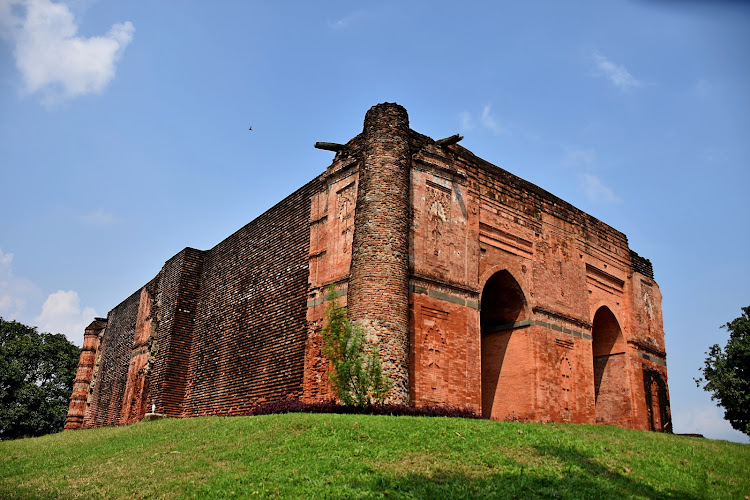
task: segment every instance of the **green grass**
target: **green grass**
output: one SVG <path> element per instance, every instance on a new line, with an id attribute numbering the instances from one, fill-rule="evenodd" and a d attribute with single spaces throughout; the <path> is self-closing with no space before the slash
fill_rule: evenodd
<path id="1" fill-rule="evenodd" d="M 317 498 L 537 498 L 574 499 L 597 498 L 718 498 L 745 499 L 750 493 L 750 445 L 587 425 L 540 424 L 440 418 L 315 414 L 287 414 L 255 417 L 171 419 L 114 428 L 104 428 L 61 433 L 39 438 L 0 442 L 0 498 L 254 498 L 258 497 Z"/>

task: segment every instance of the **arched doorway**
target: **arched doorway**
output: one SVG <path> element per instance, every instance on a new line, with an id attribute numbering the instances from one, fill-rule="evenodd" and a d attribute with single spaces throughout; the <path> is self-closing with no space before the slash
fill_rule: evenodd
<path id="1" fill-rule="evenodd" d="M 612 425 L 627 425 L 631 414 L 631 407 L 625 355 L 625 341 L 619 323 L 610 309 L 603 305 L 595 313 L 592 329 L 592 348 L 596 423 Z"/>
<path id="2" fill-rule="evenodd" d="M 529 355 L 528 343 L 525 335 L 517 335 L 518 330 L 528 325 L 527 319 L 526 302 L 523 292 L 514 277 L 505 269 L 492 275 L 483 288 L 481 299 L 480 319 L 481 331 L 481 365 L 482 413 L 485 418 L 502 419 L 520 417 L 531 402 L 525 395 L 533 385 L 533 378 L 529 381 L 526 372 L 530 364 L 525 362 Z"/>

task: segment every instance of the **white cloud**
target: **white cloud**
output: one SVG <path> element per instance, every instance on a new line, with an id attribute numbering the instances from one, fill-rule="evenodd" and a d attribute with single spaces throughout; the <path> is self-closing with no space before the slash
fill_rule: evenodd
<path id="1" fill-rule="evenodd" d="M 637 79 L 623 66 L 614 63 L 602 55 L 595 52 L 593 56 L 596 69 L 596 74 L 607 79 L 618 88 L 622 90 L 627 90 L 634 88 L 641 87 L 644 83 Z"/>
<path id="2" fill-rule="evenodd" d="M 482 112 L 480 119 L 481 124 L 486 128 L 498 134 L 506 132 L 505 128 L 500 125 L 492 113 L 491 105 L 485 105 Z"/>
<path id="3" fill-rule="evenodd" d="M 28 279 L 17 277 L 13 273 L 12 263 L 14 256 L 12 253 L 4 253 L 0 249 L 0 316 L 7 320 L 17 320 L 22 321 L 28 305 L 40 301 L 42 296 L 41 290 L 33 283 Z"/>
<path id="4" fill-rule="evenodd" d="M 23 77 L 26 91 L 31 94 L 39 92 L 43 94 L 45 103 L 50 104 L 91 93 L 100 93 L 115 76 L 116 63 L 133 36 L 134 28 L 131 22 L 114 24 L 104 36 L 84 37 L 78 35 L 78 27 L 72 13 L 67 5 L 46 0 L 0 0 L 0 35 L 14 42 L 16 64 Z M 16 14 L 13 10 L 24 11 L 25 17 Z"/>
<path id="5" fill-rule="evenodd" d="M 577 177 L 580 187 L 591 201 L 599 203 L 611 203 L 620 201 L 611 188 L 607 186 L 601 178 L 593 173 L 597 168 L 597 154 L 595 150 L 590 148 L 576 148 L 566 147 L 565 152 L 561 161 L 562 166 L 571 168 Z"/>
<path id="6" fill-rule="evenodd" d="M 694 433 L 701 434 L 708 438 L 729 440 L 731 441 L 748 443 L 750 440 L 747 436 L 732 428 L 728 421 L 723 418 L 723 410 L 715 406 L 698 408 L 692 408 L 684 411 L 676 412 L 672 416 L 674 432 L 679 433 Z"/>
<path id="7" fill-rule="evenodd" d="M 496 134 L 503 134 L 509 131 L 502 125 L 498 121 L 492 111 L 492 106 L 488 104 L 483 106 L 482 111 L 478 118 L 478 122 L 483 128 L 487 129 Z M 458 114 L 458 116 L 462 130 L 471 130 L 474 128 L 475 118 L 471 112 L 464 110 Z"/>
<path id="8" fill-rule="evenodd" d="M 592 149 L 567 149 L 562 162 L 563 166 L 589 168 L 594 165 L 596 158 L 596 152 Z"/>
<path id="9" fill-rule="evenodd" d="M 347 28 L 360 19 L 365 16 L 366 12 L 360 10 L 349 14 L 337 20 L 328 22 L 328 28 L 335 30 L 339 30 Z"/>
<path id="10" fill-rule="evenodd" d="M 4 254 L 0 249 L 0 266 L 9 266 L 11 263 L 13 259 L 13 254 L 11 253 Z"/>
<path id="11" fill-rule="evenodd" d="M 98 209 L 83 215 L 79 216 L 79 221 L 83 224 L 89 226 L 108 226 L 114 224 L 116 220 L 112 214 L 101 209 Z"/>
<path id="12" fill-rule="evenodd" d="M 49 295 L 43 303 L 40 316 L 33 317 L 29 310 L 34 310 L 38 311 L 44 297 L 41 289 L 28 279 L 15 276 L 12 267 L 14 257 L 13 253 L 5 253 L 0 250 L 0 316 L 7 320 L 15 320 L 30 326 L 36 326 L 40 332 L 63 333 L 70 341 L 82 346 L 84 329 L 96 316 L 95 310 L 90 307 L 81 308 L 79 296 L 75 291 L 58 291 Z"/>
<path id="13" fill-rule="evenodd" d="M 49 295 L 42 306 L 42 313 L 34 320 L 40 332 L 62 333 L 70 340 L 78 345 L 82 345 L 84 330 L 97 314 L 92 307 L 81 308 L 79 295 L 74 291 L 66 291 L 60 290 Z"/>
<path id="14" fill-rule="evenodd" d="M 466 111 L 462 111 L 459 115 L 459 119 L 461 124 L 461 130 L 469 130 L 473 129 L 473 120 L 470 112 Z"/>
<path id="15" fill-rule="evenodd" d="M 15 23 L 14 21 L 15 17 L 13 13 L 13 8 L 18 2 L 11 0 L 0 0 L 0 36 L 4 38 L 9 38 L 12 34 Z"/>
<path id="16" fill-rule="evenodd" d="M 608 202 L 608 203 L 620 201 L 611 189 L 597 176 L 587 172 L 579 172 L 578 177 L 586 194 L 592 201 L 599 202 Z"/>

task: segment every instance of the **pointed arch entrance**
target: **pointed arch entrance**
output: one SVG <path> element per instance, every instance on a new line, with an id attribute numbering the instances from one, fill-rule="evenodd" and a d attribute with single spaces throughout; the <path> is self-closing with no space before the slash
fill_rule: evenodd
<path id="1" fill-rule="evenodd" d="M 596 423 L 601 424 L 626 426 L 629 422 L 632 408 L 629 388 L 625 353 L 626 349 L 624 337 L 618 321 L 610 309 L 603 305 L 595 313 L 592 329 L 592 346 L 595 406 Z"/>
<path id="2" fill-rule="evenodd" d="M 484 286 L 481 297 L 480 319 L 481 331 L 481 371 L 482 413 L 485 418 L 502 419 L 525 416 L 533 402 L 530 396 L 534 384 L 533 373 L 530 379 L 527 372 L 534 363 L 525 363 L 530 357 L 528 338 L 522 330 L 529 325 L 526 300 L 523 291 L 513 276 L 505 269 L 492 275 Z"/>

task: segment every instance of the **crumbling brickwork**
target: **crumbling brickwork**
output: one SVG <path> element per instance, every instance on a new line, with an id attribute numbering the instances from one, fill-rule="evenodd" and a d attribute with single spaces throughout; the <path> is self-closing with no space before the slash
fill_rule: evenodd
<path id="1" fill-rule="evenodd" d="M 137 317 L 140 295 L 140 289 L 115 308 L 108 314 L 106 327 L 100 343 L 99 352 L 99 362 L 95 367 L 93 392 L 90 405 L 91 419 L 84 423 L 97 426 L 120 424 L 123 413 L 123 402 L 127 380 Z"/>
<path id="2" fill-rule="evenodd" d="M 103 332 L 108 321 L 104 318 L 95 318 L 93 322 L 85 328 L 84 339 L 70 402 L 69 410 L 65 426 L 66 429 L 77 428 L 83 425 L 87 404 L 89 397 L 100 340 L 100 336 Z"/>
<path id="3" fill-rule="evenodd" d="M 473 408 L 488 418 L 608 424 L 650 430 L 671 430 L 660 294 L 650 261 L 630 250 L 625 235 L 542 189 L 473 155 L 454 141 L 436 141 L 409 129 L 406 109 L 388 102 L 372 108 L 366 115 L 363 132 L 344 145 L 326 144 L 337 153 L 329 167 L 312 181 L 209 251 L 186 249 L 168 261 L 152 281 L 87 329 L 66 428 L 138 422 L 153 405 L 157 412 L 173 416 L 241 414 L 257 402 L 290 397 L 312 401 L 332 398 L 327 376 L 331 365 L 321 354 L 326 292 L 331 284 L 353 320 L 365 327 L 369 342 L 378 345 L 385 371 L 395 383 L 388 400 L 416 405 L 443 404 Z"/>
<path id="4" fill-rule="evenodd" d="M 362 158 L 359 167 L 359 187 L 355 209 L 351 264 L 348 292 L 349 316 L 352 321 L 364 326 L 370 340 L 378 345 L 385 371 L 394 384 L 388 402 L 409 403 L 408 369 L 409 359 L 408 343 L 409 329 L 409 271 L 408 264 L 410 153 L 408 116 L 401 106 L 380 106 L 370 109 L 365 118 Z"/>

